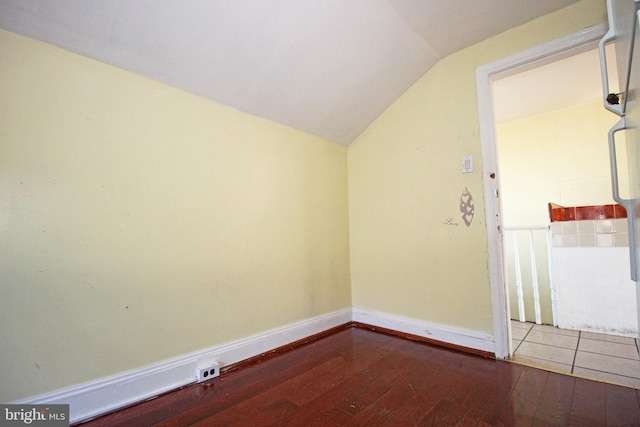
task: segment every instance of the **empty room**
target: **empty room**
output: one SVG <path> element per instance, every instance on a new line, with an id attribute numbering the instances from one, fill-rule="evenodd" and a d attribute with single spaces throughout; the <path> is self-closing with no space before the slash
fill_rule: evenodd
<path id="1" fill-rule="evenodd" d="M 610 8 L 605 0 L 447 1 L 398 0 L 150 1 L 0 0 L 0 400 L 7 416 L 61 405 L 67 423 L 94 425 L 601 425 L 640 424 L 639 394 L 633 385 L 512 359 L 522 334 L 516 324 L 559 329 L 552 321 L 519 318 L 510 308 L 508 272 L 503 263 L 503 229 L 491 83 L 533 63 L 599 42 L 609 28 Z M 636 322 L 629 337 L 640 383 Z"/>

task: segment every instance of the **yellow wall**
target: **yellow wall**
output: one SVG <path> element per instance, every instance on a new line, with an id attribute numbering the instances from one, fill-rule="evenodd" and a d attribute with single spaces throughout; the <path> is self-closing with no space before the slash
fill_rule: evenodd
<path id="1" fill-rule="evenodd" d="M 346 148 L 315 137 L 250 116 L 115 68 L 5 32 L 0 33 L 0 402 L 23 398 L 124 371 L 350 306 L 349 249 Z"/>
<path id="2" fill-rule="evenodd" d="M 406 316 L 431 322 L 488 332 L 493 330 L 490 288 L 487 263 L 487 235 L 484 214 L 481 154 L 476 87 L 476 67 L 605 21 L 606 17 L 605 1 L 587 0 L 494 37 L 443 59 L 376 120 L 349 149 L 349 208 L 350 212 L 352 295 L 354 306 Z M 475 200 L 475 216 L 469 228 L 460 219 L 459 200 L 466 187 Z M 474 155 L 475 173 L 461 174 L 461 157 L 468 154 Z"/>
<path id="3" fill-rule="evenodd" d="M 498 162 L 500 167 L 500 187 L 502 195 L 503 223 L 506 227 L 546 225 L 550 222 L 547 203 L 552 202 L 565 206 L 576 206 L 610 204 L 615 203 L 612 197 L 607 136 L 608 131 L 620 119 L 603 108 L 601 100 L 593 103 L 502 123 L 497 125 Z M 621 173 L 627 163 L 623 144 L 618 153 Z M 625 174 L 620 180 L 621 185 L 628 181 Z"/>

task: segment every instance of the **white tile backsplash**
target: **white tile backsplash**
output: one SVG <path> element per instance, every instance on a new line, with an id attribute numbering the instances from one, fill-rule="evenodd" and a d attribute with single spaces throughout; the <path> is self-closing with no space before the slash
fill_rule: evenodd
<path id="1" fill-rule="evenodd" d="M 563 243 L 563 235 L 561 234 L 553 234 L 552 237 L 552 246 L 557 246 L 559 247 L 564 246 Z"/>
<path id="2" fill-rule="evenodd" d="M 578 224 L 577 226 L 578 221 L 563 221 L 561 226 L 562 232 L 564 234 L 577 234 L 578 232 Z"/>
<path id="3" fill-rule="evenodd" d="M 614 234 L 614 246 L 619 247 L 629 247 L 629 238 L 628 233 L 624 232 L 626 233 L 618 233 Z"/>
<path id="4" fill-rule="evenodd" d="M 613 224 L 613 231 L 616 232 L 628 233 L 628 220 L 625 218 L 618 218 L 620 219 L 616 219 L 612 220 Z"/>
<path id="5" fill-rule="evenodd" d="M 606 220 L 601 220 L 595 221 L 595 227 L 596 233 L 613 233 L 614 231 L 614 226 L 613 221 L 615 220 L 608 219 L 604 219 Z"/>
<path id="6" fill-rule="evenodd" d="M 592 247 L 597 245 L 596 235 L 594 234 L 579 234 L 578 239 L 579 237 L 579 245 L 582 247 Z"/>
<path id="7" fill-rule="evenodd" d="M 602 220 L 564 221 L 551 223 L 552 246 L 557 247 L 621 247 L 628 246 L 627 219 L 604 219 Z"/>
<path id="8" fill-rule="evenodd" d="M 597 246 L 602 247 L 610 247 L 614 246 L 614 243 L 613 234 L 599 234 L 596 236 L 596 240 Z"/>
<path id="9" fill-rule="evenodd" d="M 580 246 L 579 234 L 563 234 L 562 237 L 562 245 L 565 247 L 575 247 Z"/>
<path id="10" fill-rule="evenodd" d="M 595 234 L 596 227 L 595 225 L 596 221 L 594 220 L 583 220 L 579 221 L 571 221 L 576 223 L 578 228 L 578 233 L 582 235 L 583 234 Z"/>

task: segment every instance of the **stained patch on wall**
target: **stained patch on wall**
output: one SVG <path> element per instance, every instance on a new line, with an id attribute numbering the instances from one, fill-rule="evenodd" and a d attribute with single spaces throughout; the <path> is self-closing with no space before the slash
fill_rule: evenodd
<path id="1" fill-rule="evenodd" d="M 466 187 L 461 194 L 460 201 L 460 212 L 462 213 L 461 217 L 467 227 L 470 226 L 474 216 L 475 210 L 473 198 L 471 194 Z"/>

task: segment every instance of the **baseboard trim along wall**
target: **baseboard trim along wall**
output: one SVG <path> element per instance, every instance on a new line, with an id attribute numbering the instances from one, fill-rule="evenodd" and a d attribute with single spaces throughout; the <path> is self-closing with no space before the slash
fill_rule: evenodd
<path id="1" fill-rule="evenodd" d="M 262 355 L 340 326 L 353 323 L 357 326 L 370 327 L 386 332 L 423 338 L 428 341 L 483 354 L 494 354 L 495 342 L 492 335 L 430 323 L 410 318 L 356 308 L 348 308 L 301 321 L 225 344 L 205 349 L 151 365 L 75 386 L 14 402 L 20 404 L 70 404 L 70 423 L 78 423 L 154 397 L 164 393 L 195 382 L 197 368 L 207 366 L 213 361 L 219 362 L 223 376 L 225 368 Z"/>
<path id="2" fill-rule="evenodd" d="M 351 309 L 348 308 L 277 328 L 239 340 L 205 349 L 151 365 L 118 374 L 105 378 L 11 403 L 26 404 L 70 404 L 70 422 L 75 424 L 151 398 L 161 394 L 195 382 L 197 368 L 207 366 L 213 361 L 219 362 L 222 368 L 276 349 L 343 324 L 351 323 Z"/>
<path id="3" fill-rule="evenodd" d="M 431 323 L 411 318 L 379 312 L 357 308 L 353 308 L 352 317 L 353 322 L 372 326 L 380 329 L 407 335 L 446 346 L 473 353 L 494 357 L 496 348 L 494 335 L 469 330 Z"/>

